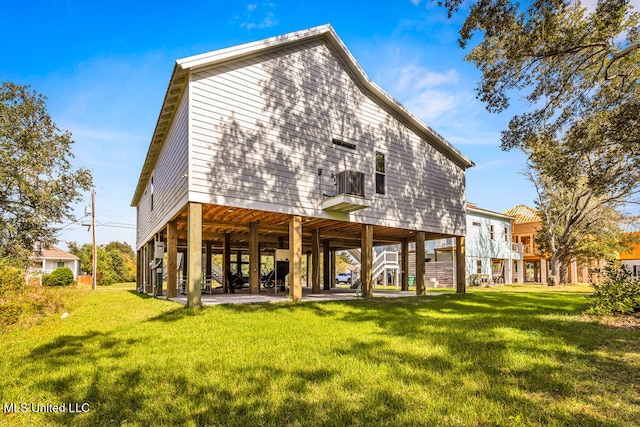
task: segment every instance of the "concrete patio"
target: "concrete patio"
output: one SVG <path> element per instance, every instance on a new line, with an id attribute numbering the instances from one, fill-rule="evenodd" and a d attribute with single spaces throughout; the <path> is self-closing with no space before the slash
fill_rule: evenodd
<path id="1" fill-rule="evenodd" d="M 205 293 L 202 294 L 202 306 L 208 306 L 226 304 L 281 303 L 292 302 L 287 291 L 283 291 L 271 289 L 267 290 L 261 289 L 259 294 L 250 294 L 248 287 L 238 290 L 234 293 L 223 293 L 221 288 L 215 288 L 211 294 Z M 311 287 L 302 286 L 303 296 L 302 302 L 313 302 L 360 299 L 356 296 L 355 289 L 343 288 L 333 288 L 329 290 L 324 290 L 319 294 L 311 294 Z M 378 290 L 373 293 L 374 298 L 395 298 L 416 296 L 415 291 L 383 290 Z M 177 297 L 168 299 L 187 305 L 187 296 L 179 293 Z M 435 295 L 440 294 L 437 292 L 427 293 L 427 295 Z"/>

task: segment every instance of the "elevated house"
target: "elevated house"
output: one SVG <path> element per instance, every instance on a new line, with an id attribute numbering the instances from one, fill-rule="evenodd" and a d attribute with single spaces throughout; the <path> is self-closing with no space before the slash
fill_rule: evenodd
<path id="1" fill-rule="evenodd" d="M 524 249 L 522 243 L 512 242 L 512 225 L 515 221 L 514 217 L 484 209 L 469 203 L 467 207 L 466 264 L 466 273 L 471 282 L 478 284 L 486 283 L 491 284 L 522 282 L 524 273 L 523 262 L 523 255 Z"/>
<path id="2" fill-rule="evenodd" d="M 631 273 L 634 280 L 640 280 L 640 243 L 635 243 L 629 250 L 619 254 L 619 259 L 628 269 Z M 640 241 L 640 216 L 627 218 L 622 225 L 624 231 L 634 236 L 636 240 Z"/>
<path id="3" fill-rule="evenodd" d="M 331 27 L 327 25 L 181 59 L 176 62 L 132 202 L 137 211 L 138 284 L 142 290 L 157 293 L 163 281 L 158 269 L 166 252 L 167 297 L 176 296 L 179 266 L 184 273 L 188 307 L 201 305 L 201 291 L 211 271 L 211 253 L 222 253 L 222 286 L 228 288 L 231 270 L 246 261 L 250 293 L 260 292 L 260 256 L 280 250 L 289 261 L 290 297 L 301 300 L 301 256 L 309 256 L 311 292 L 318 293 L 329 288 L 332 279 L 330 257 L 339 249 L 361 248 L 363 295 L 371 296 L 373 246 L 416 243 L 423 248 L 425 239 L 455 237 L 460 251 L 464 253 L 465 217 L 465 170 L 474 163 L 375 84 L 365 74 Z M 419 265 L 425 251 L 418 253 L 416 285 L 419 293 L 424 289 L 424 268 Z M 408 284 L 407 260 L 403 260 L 403 285 Z M 324 283 L 320 282 L 320 255 L 324 256 Z M 464 277 L 458 283 L 458 291 L 464 291 Z"/>
<path id="4" fill-rule="evenodd" d="M 526 205 L 522 204 L 514 207 L 503 213 L 516 218 L 513 224 L 512 239 L 514 243 L 522 244 L 524 251 L 524 273 L 523 277 L 524 282 L 546 283 L 549 272 L 549 268 L 548 261 L 539 249 L 535 241 L 537 234 L 541 227 L 540 219 L 536 210 Z M 588 266 L 579 264 L 574 258 L 569 264 L 568 269 L 568 277 L 569 283 L 587 283 L 589 279 Z"/>
<path id="5" fill-rule="evenodd" d="M 507 215 L 481 208 L 474 204 L 466 203 L 466 232 L 465 274 L 467 282 L 471 284 L 499 284 L 519 282 L 523 282 L 524 269 L 523 264 L 523 245 L 512 241 L 512 229 L 515 218 Z M 448 284 L 457 273 L 453 262 L 456 258 L 456 251 L 454 239 L 448 238 L 427 243 L 427 280 L 433 280 L 440 284 Z"/>

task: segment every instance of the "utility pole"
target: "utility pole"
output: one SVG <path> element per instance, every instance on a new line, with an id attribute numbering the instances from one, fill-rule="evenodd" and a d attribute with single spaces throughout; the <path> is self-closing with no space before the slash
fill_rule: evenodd
<path id="1" fill-rule="evenodd" d="M 92 207 L 91 211 L 92 219 L 91 225 L 92 231 L 92 286 L 93 290 L 97 290 L 97 280 L 96 282 L 97 274 L 97 251 L 96 244 L 95 221 L 95 191 L 93 188 L 91 195 L 92 201 Z"/>

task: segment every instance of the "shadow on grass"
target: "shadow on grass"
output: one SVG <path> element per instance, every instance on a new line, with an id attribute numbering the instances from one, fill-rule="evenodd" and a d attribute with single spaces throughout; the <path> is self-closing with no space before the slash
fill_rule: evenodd
<path id="1" fill-rule="evenodd" d="M 177 352 L 172 366 L 153 361 L 162 353 L 172 351 L 170 336 L 161 338 L 162 344 L 144 339 L 120 338 L 121 334 L 92 331 L 80 336 L 60 336 L 31 350 L 34 371 L 46 369 L 56 373 L 39 382 L 38 388 L 62 402 L 88 402 L 93 406 L 87 414 L 45 414 L 50 425 L 98 425 L 131 423 L 142 425 L 284 425 L 459 424 L 475 418 L 479 424 L 618 425 L 634 419 L 633 406 L 638 404 L 638 367 L 618 354 L 619 349 L 639 354 L 638 333 L 575 320 L 584 300 L 558 295 L 507 294 L 469 294 L 297 304 L 229 305 L 190 310 L 180 307 L 145 321 L 144 328 L 170 328 L 172 335 L 223 319 L 241 323 L 243 316 L 284 323 L 294 318 L 327 325 L 326 338 L 330 337 L 334 328 L 354 330 L 347 339 L 332 341 L 320 337 L 314 351 L 323 363 L 311 362 L 305 367 L 288 366 L 287 358 L 300 357 L 286 349 L 300 344 L 304 337 L 274 333 L 271 340 L 284 340 L 282 356 L 235 353 L 227 363 L 211 364 L 206 356 L 191 361 Z M 228 346 L 238 345 L 247 335 L 252 343 L 269 336 L 243 329 L 243 333 L 223 341 Z M 615 407 L 615 402 L 601 403 L 624 389 L 629 390 L 627 406 Z M 149 348 L 142 361 L 131 359 L 130 346 Z M 204 341 L 207 354 L 215 354 L 220 338 Z M 84 371 L 75 371 L 74 367 L 89 364 L 103 367 Z M 588 412 L 579 409 L 590 405 L 597 408 Z M 215 334 L 215 329 L 208 328 L 201 334 Z M 461 407 L 451 401 L 466 401 Z"/>

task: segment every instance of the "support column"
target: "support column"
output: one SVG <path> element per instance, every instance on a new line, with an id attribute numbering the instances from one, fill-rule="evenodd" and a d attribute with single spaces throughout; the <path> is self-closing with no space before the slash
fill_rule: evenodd
<path id="1" fill-rule="evenodd" d="M 298 302 L 302 300 L 302 294 L 301 279 L 302 267 L 301 263 L 302 257 L 302 217 L 298 216 L 290 216 L 289 221 L 289 245 L 291 256 L 289 267 L 289 278 L 290 296 L 294 301 Z"/>
<path id="2" fill-rule="evenodd" d="M 187 293 L 187 307 L 192 308 L 201 306 L 202 267 L 202 205 L 198 203 L 190 203 L 188 204 L 187 227 L 187 250 L 188 254 Z"/>
<path id="3" fill-rule="evenodd" d="M 205 244 L 205 278 L 207 279 L 211 279 L 212 273 L 212 244 L 210 241 L 206 241 Z"/>
<path id="4" fill-rule="evenodd" d="M 466 293 L 466 244 L 464 236 L 457 236 L 456 239 L 456 272 L 457 270 L 456 279 L 456 293 Z"/>
<path id="5" fill-rule="evenodd" d="M 167 227 L 167 298 L 173 298 L 177 297 L 177 220 L 168 222 Z"/>
<path id="6" fill-rule="evenodd" d="M 504 282 L 505 284 L 509 284 L 513 283 L 513 277 L 512 272 L 513 260 L 510 258 L 504 262 Z"/>
<path id="7" fill-rule="evenodd" d="M 364 224 L 362 225 L 361 248 L 361 270 L 362 292 L 362 296 L 365 298 L 371 298 L 373 294 L 372 266 L 373 262 L 373 225 Z"/>
<path id="8" fill-rule="evenodd" d="M 323 243 L 323 290 L 330 290 L 331 283 L 330 272 L 330 244 L 329 240 L 324 240 Z"/>
<path id="9" fill-rule="evenodd" d="M 227 293 L 229 289 L 230 260 L 231 251 L 230 238 L 230 234 L 225 232 L 223 240 L 222 274 L 223 280 L 223 292 Z"/>
<path id="10" fill-rule="evenodd" d="M 416 232 L 416 273 L 415 282 L 416 295 L 424 295 L 425 291 L 425 232 Z"/>
<path id="11" fill-rule="evenodd" d="M 312 290 L 312 294 L 316 294 L 320 293 L 320 230 L 315 228 L 312 232 L 312 243 L 311 264 L 312 268 L 311 275 Z"/>
<path id="12" fill-rule="evenodd" d="M 254 222 L 249 224 L 249 267 L 250 289 L 250 294 L 255 294 L 259 293 L 259 273 L 260 259 L 258 235 L 258 224 Z"/>
<path id="13" fill-rule="evenodd" d="M 142 265 L 143 261 L 142 260 L 142 249 L 141 249 L 137 251 L 136 256 L 136 290 L 140 291 L 142 288 Z"/>
<path id="14" fill-rule="evenodd" d="M 305 278 L 306 276 L 305 286 L 309 287 L 310 285 L 310 261 L 311 263 L 310 256 L 310 252 L 305 252 L 306 261 L 306 265 Z"/>
<path id="15" fill-rule="evenodd" d="M 154 241 L 150 240 L 147 244 L 147 253 L 146 266 L 145 266 L 147 274 L 147 278 L 145 290 L 145 293 L 151 293 L 153 289 L 154 272 L 153 271 L 152 264 L 154 253 Z M 96 274 L 94 271 L 92 274 Z"/>
<path id="16" fill-rule="evenodd" d="M 547 263 L 546 259 L 542 258 L 540 260 L 540 282 L 544 284 L 547 283 Z"/>
<path id="17" fill-rule="evenodd" d="M 336 266 L 336 251 L 337 250 L 334 249 L 330 250 L 330 278 L 331 278 L 330 282 L 330 286 L 331 288 L 335 288 Z"/>
<path id="18" fill-rule="evenodd" d="M 407 238 L 403 238 L 401 242 L 401 290 L 405 291 L 409 291 L 409 244 Z"/>
<path id="19" fill-rule="evenodd" d="M 186 291 L 186 287 L 187 273 L 188 266 L 187 262 L 188 258 L 188 251 L 186 248 L 183 252 L 182 271 L 182 288 L 181 290 L 183 295 Z"/>
<path id="20" fill-rule="evenodd" d="M 517 275 L 518 283 L 523 284 L 525 281 L 525 264 L 523 260 L 518 260 L 516 266 L 517 264 Z"/>
<path id="21" fill-rule="evenodd" d="M 577 259 L 573 258 L 570 263 L 570 269 L 569 274 L 570 272 L 570 278 L 569 283 L 573 284 L 577 284 L 578 283 L 577 276 Z"/>

